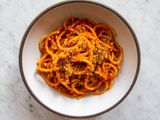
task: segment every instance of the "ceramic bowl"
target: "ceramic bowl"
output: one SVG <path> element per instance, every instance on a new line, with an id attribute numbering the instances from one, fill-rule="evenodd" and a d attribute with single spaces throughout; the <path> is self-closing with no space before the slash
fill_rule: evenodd
<path id="1" fill-rule="evenodd" d="M 136 81 L 139 72 L 140 64 L 140 51 L 138 43 L 136 36 L 128 22 L 117 12 L 109 7 L 100 3 L 87 1 L 66 1 L 54 5 L 48 8 L 39 14 L 31 23 L 27 29 L 25 33 L 20 46 L 19 59 L 19 64 L 21 76 L 26 86 L 33 98 L 44 107 L 49 110 L 64 116 L 75 117 L 77 118 L 90 117 L 98 115 L 108 111 L 112 109 L 122 102 L 130 92 L 134 85 Z M 79 100 L 66 97 L 60 94 L 47 85 L 44 81 L 40 76 L 36 74 L 36 62 L 40 57 L 40 53 L 38 48 L 38 44 L 41 37 L 51 32 L 55 28 L 62 25 L 64 19 L 69 16 L 75 16 L 81 18 L 90 18 L 98 23 L 107 23 L 111 25 L 117 32 L 118 36 L 117 35 L 117 40 L 122 47 L 124 52 L 123 61 L 118 77 L 116 77 L 115 82 L 112 88 L 103 94 L 90 96 L 79 99 Z"/>

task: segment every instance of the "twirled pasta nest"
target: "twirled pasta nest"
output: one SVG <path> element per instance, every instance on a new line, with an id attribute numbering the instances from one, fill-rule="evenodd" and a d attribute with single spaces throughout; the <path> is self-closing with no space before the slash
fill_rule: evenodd
<path id="1" fill-rule="evenodd" d="M 112 86 L 114 80 L 118 73 L 122 59 L 123 53 L 122 49 L 115 39 L 116 33 L 112 27 L 107 24 L 97 24 L 89 19 L 81 19 L 74 17 L 68 17 L 64 22 L 63 26 L 59 28 L 52 31 L 52 33 L 42 38 L 39 43 L 39 49 L 41 54 L 41 58 L 37 61 L 37 71 L 43 78 L 48 85 L 55 89 L 59 92 L 66 96 L 77 98 L 90 94 L 102 94 Z"/>

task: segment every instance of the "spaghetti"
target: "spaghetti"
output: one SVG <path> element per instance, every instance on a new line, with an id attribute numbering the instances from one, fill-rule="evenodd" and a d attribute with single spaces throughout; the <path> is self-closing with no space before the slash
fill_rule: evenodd
<path id="1" fill-rule="evenodd" d="M 69 97 L 78 98 L 82 97 L 89 94 L 101 94 L 108 90 L 113 84 L 114 80 L 117 75 L 119 71 L 122 60 L 123 52 L 121 46 L 115 41 L 116 33 L 112 27 L 107 24 L 97 24 L 93 21 L 88 19 L 81 19 L 71 16 L 64 21 L 63 26 L 59 28 L 54 30 L 48 35 L 42 38 L 39 43 L 39 49 L 41 53 L 41 57 L 37 63 L 37 71 L 42 77 L 48 85 L 55 89 L 62 94 Z"/>

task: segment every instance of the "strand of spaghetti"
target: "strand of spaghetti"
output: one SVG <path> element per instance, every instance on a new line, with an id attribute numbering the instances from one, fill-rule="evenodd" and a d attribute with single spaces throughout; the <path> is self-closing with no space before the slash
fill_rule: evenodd
<path id="1" fill-rule="evenodd" d="M 107 75 L 106 73 L 108 72 L 105 72 L 105 74 L 103 73 L 102 72 L 101 68 L 98 66 L 96 71 L 94 72 L 105 80 L 107 80 L 108 73 Z"/>
<path id="2" fill-rule="evenodd" d="M 102 43 L 105 47 L 106 45 L 107 50 L 108 48 L 113 50 L 113 51 L 117 52 L 117 49 L 110 45 L 105 42 L 101 41 L 99 42 Z M 108 39 L 109 39 L 111 45 L 112 43 L 113 45 L 113 41 L 109 36 L 103 35 L 103 38 Z M 99 36 L 98 35 L 98 37 L 99 37 Z"/>
<path id="3" fill-rule="evenodd" d="M 69 17 L 65 20 L 63 24 L 65 29 L 67 29 L 68 25 L 67 27 L 67 24 L 69 20 L 74 18 L 75 17 L 71 16 Z"/>
<path id="4" fill-rule="evenodd" d="M 47 57 L 48 54 L 44 54 L 41 59 L 37 62 L 38 65 L 37 70 L 43 72 L 51 72 L 55 70 L 53 68 L 47 69 L 49 68 L 42 68 L 42 64 L 43 60 Z"/>
<path id="5" fill-rule="evenodd" d="M 90 41 L 85 37 L 81 35 L 79 37 L 84 40 L 85 40 L 85 43 L 86 41 L 89 49 L 88 52 L 90 54 L 88 58 L 91 62 L 93 59 L 93 48 Z M 72 58 L 75 59 L 79 57 L 80 58 L 88 53 L 85 54 L 85 53 L 82 55 L 78 55 Z"/>
<path id="6" fill-rule="evenodd" d="M 104 42 L 99 40 L 99 44 L 100 43 L 105 46 L 105 47 L 111 49 L 109 48 L 113 48 L 112 47 Z"/>
<path id="7" fill-rule="evenodd" d="M 52 64 L 49 64 L 52 63 L 52 58 L 46 58 L 46 59 L 38 63 L 39 65 L 37 68 L 37 70 L 45 72 L 51 72 L 57 69 L 54 69 Z M 49 60 L 49 63 L 46 63 L 48 62 Z M 43 66 L 45 67 L 42 67 Z"/>
<path id="8" fill-rule="evenodd" d="M 97 37 L 98 41 L 102 44 L 108 48 L 113 48 L 109 45 L 108 45 L 102 41 L 100 40 L 99 39 L 97 36 L 98 35 L 94 32 L 96 37 Z M 96 31 L 97 28 L 100 27 L 105 28 L 107 30 L 109 30 L 105 27 L 104 26 L 104 24 L 99 24 L 95 25 L 95 26 L 92 31 Z M 112 40 L 113 38 L 113 36 L 111 30 L 109 33 L 109 35 L 112 35 L 110 36 Z M 107 27 L 110 29 L 112 28 Z"/>
<path id="9" fill-rule="evenodd" d="M 77 93 L 77 94 L 84 95 L 85 93 L 86 92 L 78 91 L 80 90 L 76 89 L 76 86 L 79 81 L 80 80 L 75 80 L 75 81 L 72 85 L 72 87 L 73 91 Z"/>
<path id="10" fill-rule="evenodd" d="M 60 41 L 62 37 L 66 32 L 65 30 L 61 32 L 58 37 L 56 41 L 57 43 L 57 47 L 58 45 L 59 49 L 63 49 L 62 45 L 61 47 Z"/>
<path id="11" fill-rule="evenodd" d="M 59 84 L 60 84 L 59 80 L 57 78 L 56 82 L 55 82 L 56 76 L 53 76 L 52 72 L 50 72 L 47 77 L 47 81 L 50 86 L 54 87 L 58 85 Z M 53 78 L 55 83 L 54 84 L 53 81 L 51 83 L 51 78 Z"/>
<path id="12" fill-rule="evenodd" d="M 37 70 L 43 72 L 51 72 L 57 70 L 53 68 L 49 69 L 38 67 L 37 66 Z"/>
<path id="13" fill-rule="evenodd" d="M 93 29 L 96 31 L 97 28 L 102 28 L 106 30 L 109 36 L 113 39 L 115 38 L 113 37 L 117 35 L 117 34 L 113 28 L 107 24 L 98 24 L 96 25 L 95 25 Z"/>
<path id="14" fill-rule="evenodd" d="M 45 54 L 41 56 L 42 57 L 38 60 L 37 64 L 40 65 L 41 63 L 48 55 L 46 52 Z"/>
<path id="15" fill-rule="evenodd" d="M 72 57 L 73 61 L 75 59 L 84 57 L 85 59 L 85 56 L 89 54 L 89 51 L 87 51 L 87 52 L 79 54 L 76 56 Z M 87 59 L 87 58 L 86 57 L 86 59 Z"/>
<path id="16" fill-rule="evenodd" d="M 58 63 L 57 62 L 62 58 L 63 59 L 67 57 L 69 55 L 62 53 L 61 53 L 57 55 L 53 61 L 53 67 L 55 70 L 59 70 L 58 66 L 57 68 Z"/>
<path id="17" fill-rule="evenodd" d="M 111 46 L 105 43 L 99 39 L 97 35 L 96 34 L 96 38 L 94 38 L 96 43 L 99 48 L 103 48 L 102 47 L 102 45 L 105 46 L 107 50 L 109 47 L 109 49 L 112 48 Z M 101 45 L 99 44 L 103 44 Z"/>
<path id="18" fill-rule="evenodd" d="M 60 43 L 61 38 L 65 33 L 65 31 L 63 31 L 59 36 L 57 40 L 57 44 L 60 49 L 66 51 L 64 50 L 69 50 L 74 48 L 76 46 L 74 46 L 67 48 L 62 47 L 62 45 Z M 79 41 L 77 40 L 81 37 L 79 36 L 75 36 L 77 37 L 73 37 L 70 41 L 69 39 L 68 44 L 69 44 L 71 40 L 71 42 L 75 41 Z"/>
<path id="19" fill-rule="evenodd" d="M 96 89 L 101 85 L 102 81 L 98 82 L 95 86 L 90 86 L 88 85 L 89 81 L 89 79 L 86 79 L 84 85 L 87 90 L 92 90 L 92 91 Z"/>
<path id="20" fill-rule="evenodd" d="M 99 40 L 99 39 L 96 34 L 94 30 L 94 28 L 93 30 L 90 26 L 83 24 L 83 26 L 84 26 L 90 30 L 96 38 L 98 41 L 99 42 L 108 48 L 112 48 L 112 47 L 104 43 L 103 41 Z"/>
<path id="21" fill-rule="evenodd" d="M 57 71 L 56 70 L 56 75 L 60 83 L 65 86 L 65 87 L 71 91 L 73 91 L 71 87 L 70 87 L 66 81 L 61 78 L 60 77 L 60 73 Z"/>
<path id="22" fill-rule="evenodd" d="M 41 53 L 42 53 L 46 52 L 42 49 L 44 48 L 43 43 L 47 36 L 43 36 L 40 40 L 39 45 L 39 49 Z"/>
<path id="23" fill-rule="evenodd" d="M 104 93 L 105 91 L 109 89 L 109 87 L 108 82 L 103 82 L 103 84 L 101 84 L 104 88 L 102 90 L 98 90 L 98 89 L 93 92 L 93 94 L 98 94 L 96 95 Z M 101 86 L 100 85 L 100 87 L 101 87 Z"/>
<path id="24" fill-rule="evenodd" d="M 90 42 L 85 38 L 81 38 L 84 39 L 86 41 L 88 46 L 89 50 L 83 53 L 78 54 L 77 52 L 77 55 L 71 58 L 74 60 L 84 57 L 89 54 L 88 60 L 89 59 L 91 62 L 93 58 L 93 47 L 92 47 Z M 79 44 L 74 48 L 78 49 L 78 45 L 80 44 L 80 46 L 83 42 L 83 44 L 86 42 L 81 41 L 80 43 L 80 41 L 76 44 Z"/>
<path id="25" fill-rule="evenodd" d="M 51 32 L 48 36 L 49 38 L 60 33 L 60 31 L 61 27 L 57 29 L 56 30 Z"/>
<path id="26" fill-rule="evenodd" d="M 92 70 L 90 71 L 94 71 L 94 66 L 91 61 L 88 60 L 83 58 L 78 58 L 80 59 L 74 59 L 74 62 L 82 62 L 86 63 L 91 67 L 88 67 Z"/>
<path id="27" fill-rule="evenodd" d="M 105 72 L 106 70 L 106 66 L 108 66 L 107 70 L 108 69 L 113 68 L 114 72 L 114 76 L 116 76 L 118 74 L 118 70 L 117 67 L 110 63 L 103 63 L 102 68 Z"/>
<path id="28" fill-rule="evenodd" d="M 89 25 L 83 24 L 81 25 L 83 26 L 90 30 L 93 35 L 97 37 L 96 33 L 95 33 L 94 29 L 92 29 Z"/>
<path id="29" fill-rule="evenodd" d="M 52 39 L 48 38 L 47 38 L 45 42 L 45 48 L 47 53 L 53 58 L 57 57 L 56 56 L 56 54 L 52 54 L 54 53 L 50 50 L 49 51 L 48 45 L 49 47 L 48 42 L 48 41 Z"/>
<path id="30" fill-rule="evenodd" d="M 59 83 L 58 81 L 57 84 L 55 84 L 51 82 L 50 83 L 48 79 L 42 72 L 38 71 L 38 72 L 45 81 L 49 86 L 54 87 L 58 85 Z"/>
<path id="31" fill-rule="evenodd" d="M 56 87 L 56 90 L 61 94 L 68 97 L 72 97 L 72 98 L 79 98 L 81 95 L 79 95 L 72 91 L 71 91 L 64 86 L 64 88 L 63 88 L 61 86 L 59 87 L 59 86 Z M 68 90 L 66 91 L 66 90 Z M 66 90 L 65 89 L 66 89 Z"/>
<path id="32" fill-rule="evenodd" d="M 109 53 L 109 59 L 111 63 L 116 64 L 114 65 L 120 64 L 120 63 L 122 60 L 123 56 L 123 52 L 121 48 L 119 48 L 120 50 L 118 59 L 117 56 L 116 58 L 113 52 L 112 52 L 111 56 Z M 116 59 L 118 60 L 115 60 Z"/>

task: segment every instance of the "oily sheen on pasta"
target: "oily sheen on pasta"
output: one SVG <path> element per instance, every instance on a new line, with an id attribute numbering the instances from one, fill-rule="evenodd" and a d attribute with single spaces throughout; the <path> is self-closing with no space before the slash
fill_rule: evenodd
<path id="1" fill-rule="evenodd" d="M 56 90 L 60 93 L 66 96 L 76 98 L 80 98 L 87 95 L 94 95 L 101 94 L 108 90 L 113 84 L 114 80 L 118 73 L 120 69 L 120 65 L 122 61 L 123 52 L 121 46 L 117 43 L 116 39 L 116 33 L 110 25 L 106 24 L 98 24 L 93 21 L 89 19 L 81 19 L 72 16 L 67 18 L 64 22 L 62 26 L 54 30 L 48 35 L 42 38 L 39 43 L 39 48 L 41 56 L 37 63 L 37 71 L 42 77 L 48 85 Z"/>

